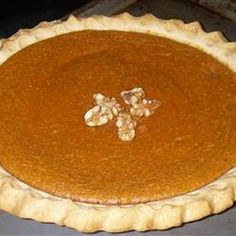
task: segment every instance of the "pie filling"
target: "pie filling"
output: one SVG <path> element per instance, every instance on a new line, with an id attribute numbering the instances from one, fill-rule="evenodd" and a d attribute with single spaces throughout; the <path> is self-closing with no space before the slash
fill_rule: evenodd
<path id="1" fill-rule="evenodd" d="M 34 44 L 18 52 L 0 66 L 0 164 L 15 177 L 33 187 L 59 197 L 68 198 L 76 201 L 103 204 L 134 204 L 164 199 L 183 194 L 197 189 L 215 180 L 236 165 L 236 74 L 213 57 L 195 48 L 164 38 L 138 33 L 111 31 L 83 31 L 63 35 Z M 116 98 L 122 104 L 120 92 L 133 88 L 143 88 L 149 98 L 158 98 L 162 105 L 148 118 L 141 117 L 135 129 L 136 135 L 130 142 L 124 142 L 117 137 L 117 129 L 114 121 L 98 127 L 88 127 L 83 119 L 86 112 L 93 107 L 93 94 L 100 93 Z"/>

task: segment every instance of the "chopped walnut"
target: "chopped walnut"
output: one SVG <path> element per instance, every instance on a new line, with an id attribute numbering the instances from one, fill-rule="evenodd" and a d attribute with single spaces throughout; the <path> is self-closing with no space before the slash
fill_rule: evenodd
<path id="1" fill-rule="evenodd" d="M 116 123 L 116 125 L 118 128 L 118 134 L 119 138 L 123 141 L 131 141 L 135 136 L 135 128 L 137 124 L 135 120 L 134 122 L 132 115 L 128 112 L 120 112 L 118 115 Z"/>
<path id="2" fill-rule="evenodd" d="M 108 121 L 112 120 L 113 116 L 113 115 L 110 110 L 106 107 L 102 107 L 98 105 L 97 105 L 91 109 L 85 114 L 84 118 L 86 125 L 91 126 L 100 126 L 105 124 L 109 122 Z"/>
<path id="3" fill-rule="evenodd" d="M 153 100 L 143 99 L 142 102 L 130 108 L 130 112 L 133 116 L 137 116 L 142 117 L 142 116 L 147 117 L 154 113 L 154 110 L 161 106 L 161 102 L 157 100 Z"/>

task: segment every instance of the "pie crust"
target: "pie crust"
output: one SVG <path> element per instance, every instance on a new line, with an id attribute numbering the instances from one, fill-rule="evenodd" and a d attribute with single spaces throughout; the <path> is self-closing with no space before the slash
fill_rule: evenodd
<path id="1" fill-rule="evenodd" d="M 49 222 L 67 226 L 85 232 L 93 232 L 101 230 L 111 232 L 119 232 L 131 230 L 135 230 L 142 231 L 156 229 L 162 230 L 181 225 L 182 223 L 196 220 L 212 214 L 216 214 L 221 212 L 233 205 L 236 198 L 236 168 L 234 168 L 214 182 L 202 188 L 190 193 L 180 196 L 159 201 L 132 205 L 104 205 L 75 202 L 68 199 L 59 198 L 33 188 L 23 183 L 11 175 L 6 171 L 0 167 L 0 208 L 10 213 L 23 218 L 30 218 L 42 222 Z M 0 41 L 0 64 L 7 60 L 10 56 L 25 47 L 36 42 L 62 34 L 69 32 L 78 31 L 86 29 L 103 30 L 116 30 L 138 32 L 146 33 L 160 36 L 170 38 L 197 48 L 211 55 L 230 67 L 236 73 L 236 43 L 227 42 L 227 41 L 220 32 L 207 33 L 203 31 L 199 23 L 197 22 L 186 24 L 178 20 L 161 20 L 149 14 L 141 17 L 134 17 L 126 13 L 114 17 L 96 16 L 88 18 L 77 18 L 70 16 L 67 21 L 44 22 L 30 30 L 21 30 L 11 37 Z"/>

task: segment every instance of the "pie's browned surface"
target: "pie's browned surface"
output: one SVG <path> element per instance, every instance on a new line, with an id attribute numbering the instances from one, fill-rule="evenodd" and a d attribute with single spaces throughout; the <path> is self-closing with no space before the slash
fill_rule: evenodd
<path id="1" fill-rule="evenodd" d="M 236 74 L 212 57 L 198 50 L 164 38 L 135 33 L 86 31 L 68 34 L 40 42 L 19 52 L 4 63 L 0 68 L 0 162 L 2 166 L 12 174 L 29 185 L 57 196 L 70 198 L 77 201 L 100 203 L 118 203 L 127 204 L 157 200 L 183 194 L 194 190 L 211 182 L 236 165 Z M 118 98 L 121 91 L 133 88 L 142 86 L 149 98 L 159 98 L 163 104 L 151 117 L 142 120 L 137 129 L 137 135 L 132 142 L 123 142 L 118 139 L 114 124 L 93 128 L 86 126 L 83 119 L 85 113 L 91 106 L 93 93 L 100 92 L 106 95 Z"/>

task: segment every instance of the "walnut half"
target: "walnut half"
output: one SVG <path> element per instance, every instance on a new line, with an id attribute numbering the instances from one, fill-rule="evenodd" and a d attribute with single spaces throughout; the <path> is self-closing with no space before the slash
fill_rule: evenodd
<path id="1" fill-rule="evenodd" d="M 158 108 L 161 104 L 161 102 L 154 99 L 153 100 L 147 99 L 145 97 L 145 93 L 143 89 L 141 88 L 134 88 L 134 89 L 126 91 L 121 92 L 121 96 L 126 104 L 130 105 L 130 113 L 134 116 L 143 117 L 141 116 L 147 117 L 154 113 L 154 110 Z"/>
<path id="2" fill-rule="evenodd" d="M 142 102 L 142 100 L 145 96 L 145 93 L 143 89 L 141 88 L 135 88 L 133 89 L 121 92 L 121 96 L 125 103 L 129 105 L 134 106 Z"/>
<path id="3" fill-rule="evenodd" d="M 84 118 L 86 125 L 93 127 L 95 126 L 99 126 L 103 125 L 107 123 L 111 120 L 112 120 L 113 116 L 111 112 L 108 108 L 99 106 L 100 105 L 96 105 L 85 114 Z"/>
<path id="4" fill-rule="evenodd" d="M 100 93 L 98 93 L 93 95 L 94 100 L 96 105 L 85 114 L 84 118 L 86 125 L 91 126 L 100 126 L 105 124 L 112 120 L 115 115 L 116 117 L 121 109 L 120 106 L 115 98 L 111 98 L 107 97 Z"/>
<path id="5" fill-rule="evenodd" d="M 148 117 L 153 114 L 155 110 L 159 107 L 160 107 L 161 103 L 160 101 L 156 100 L 143 99 L 142 102 L 130 108 L 130 113 L 134 116 L 136 116 L 143 117 L 141 116 Z"/>
<path id="6" fill-rule="evenodd" d="M 120 105 L 115 98 L 112 97 L 112 98 L 107 97 L 100 93 L 96 93 L 98 94 L 94 94 L 93 97 L 95 101 L 96 104 L 102 107 L 105 107 L 110 110 L 113 116 L 117 116 L 119 112 L 120 110 L 121 112 L 121 107 Z"/>
<path id="7" fill-rule="evenodd" d="M 135 128 L 137 124 L 134 120 L 132 116 L 129 112 L 120 112 L 117 117 L 116 125 L 118 129 L 118 134 L 119 138 L 123 141 L 130 141 L 134 139 L 135 135 Z"/>

